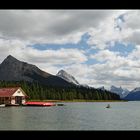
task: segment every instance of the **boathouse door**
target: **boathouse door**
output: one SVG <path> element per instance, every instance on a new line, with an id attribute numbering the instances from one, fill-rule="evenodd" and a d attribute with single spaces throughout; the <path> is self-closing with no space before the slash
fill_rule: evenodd
<path id="1" fill-rule="evenodd" d="M 21 105 L 22 103 L 22 97 L 20 96 L 15 96 L 15 104 L 17 104 Z"/>

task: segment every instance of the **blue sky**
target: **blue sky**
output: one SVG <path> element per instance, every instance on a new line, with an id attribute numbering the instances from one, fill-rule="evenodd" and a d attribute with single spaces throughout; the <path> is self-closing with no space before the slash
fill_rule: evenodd
<path id="1" fill-rule="evenodd" d="M 87 40 L 91 37 L 86 33 L 82 35 L 80 41 L 79 42 L 75 44 L 73 43 L 59 44 L 34 44 L 29 47 L 32 47 L 39 50 L 45 50 L 50 49 L 57 50 L 61 48 L 76 48 L 86 50 L 90 48 L 91 47 L 87 44 Z"/>
<path id="2" fill-rule="evenodd" d="M 17 10 L 0 10 L 0 60 L 2 62 L 6 56 L 10 54 L 20 60 L 36 65 L 41 69 L 55 75 L 62 68 L 72 75 L 82 84 L 87 84 L 94 87 L 104 86 L 108 89 L 112 84 L 119 87 L 121 86 L 130 90 L 140 86 L 140 77 L 137 76 L 140 75 L 140 43 L 139 39 L 140 33 L 140 10 Z"/>
<path id="3" fill-rule="evenodd" d="M 91 36 L 87 33 L 86 33 L 82 35 L 80 41 L 78 43 L 74 44 L 75 43 L 58 44 L 35 44 L 28 47 L 31 47 L 35 49 L 43 51 L 46 50 L 58 50 L 63 48 L 66 49 L 74 49 L 76 48 L 80 50 L 84 50 L 85 51 L 85 55 L 88 56 L 90 56 L 92 54 L 94 54 L 98 52 L 99 50 L 98 48 L 92 49 L 91 48 L 88 44 L 87 42 L 90 37 Z M 91 65 L 89 64 L 101 63 L 99 62 L 95 59 L 90 59 L 90 57 L 89 57 L 87 61 L 84 62 L 84 64 Z M 60 67 L 62 65 L 56 65 Z M 116 51 L 115 49 L 114 51 Z"/>
<path id="4" fill-rule="evenodd" d="M 120 43 L 115 43 L 115 45 L 114 46 L 109 48 L 109 50 L 115 52 L 119 52 L 121 56 L 126 56 L 132 52 L 135 48 L 135 45 L 133 44 L 129 44 L 125 45 Z"/>

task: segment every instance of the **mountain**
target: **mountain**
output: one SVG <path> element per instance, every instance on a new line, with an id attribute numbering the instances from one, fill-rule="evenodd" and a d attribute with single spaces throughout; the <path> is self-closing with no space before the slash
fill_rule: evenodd
<path id="1" fill-rule="evenodd" d="M 129 90 L 125 89 L 124 89 L 121 87 L 117 88 L 119 87 L 111 86 L 110 91 L 119 95 L 121 97 L 119 98 L 124 98 L 125 97 L 129 94 Z"/>
<path id="2" fill-rule="evenodd" d="M 97 88 L 98 89 L 99 89 L 103 91 L 107 90 L 104 88 L 104 86 L 101 87 Z"/>
<path id="3" fill-rule="evenodd" d="M 86 84 L 80 84 L 79 86 L 87 88 L 95 88 L 93 87 L 92 87 Z"/>
<path id="4" fill-rule="evenodd" d="M 134 89 L 123 99 L 128 100 L 140 100 L 140 87 L 138 87 Z"/>
<path id="5" fill-rule="evenodd" d="M 61 70 L 55 75 L 65 80 L 70 83 L 72 83 L 76 85 L 79 85 L 79 83 L 73 76 L 69 74 L 65 71 L 63 70 Z"/>
<path id="6" fill-rule="evenodd" d="M 34 82 L 38 82 L 44 85 L 55 86 L 72 86 L 75 84 L 72 84 L 65 80 L 59 77 L 43 71 L 38 68 L 37 66 L 20 61 L 13 57 L 14 56 L 9 55 L 0 65 L 0 80 L 3 81 L 25 81 Z"/>

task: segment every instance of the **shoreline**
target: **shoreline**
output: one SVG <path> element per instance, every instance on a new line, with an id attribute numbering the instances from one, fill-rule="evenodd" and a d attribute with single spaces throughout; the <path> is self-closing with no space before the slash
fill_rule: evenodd
<path id="1" fill-rule="evenodd" d="M 37 101 L 40 102 L 38 101 L 43 102 L 129 102 L 125 100 L 28 100 L 31 101 Z"/>

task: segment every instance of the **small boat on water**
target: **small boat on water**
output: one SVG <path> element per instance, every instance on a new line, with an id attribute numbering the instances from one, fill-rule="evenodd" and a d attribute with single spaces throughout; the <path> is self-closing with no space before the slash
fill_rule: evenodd
<path id="1" fill-rule="evenodd" d="M 57 106 L 66 106 L 64 104 L 60 103 L 58 103 Z"/>
<path id="2" fill-rule="evenodd" d="M 0 104 L 0 107 L 5 107 L 7 105 L 3 104 Z"/>
<path id="3" fill-rule="evenodd" d="M 47 107 L 51 106 L 55 106 L 56 104 L 55 103 L 47 102 L 27 102 L 23 105 L 26 106 L 49 106 Z"/>
<path id="4" fill-rule="evenodd" d="M 105 107 L 107 108 L 111 108 L 110 104 L 109 104 Z"/>

